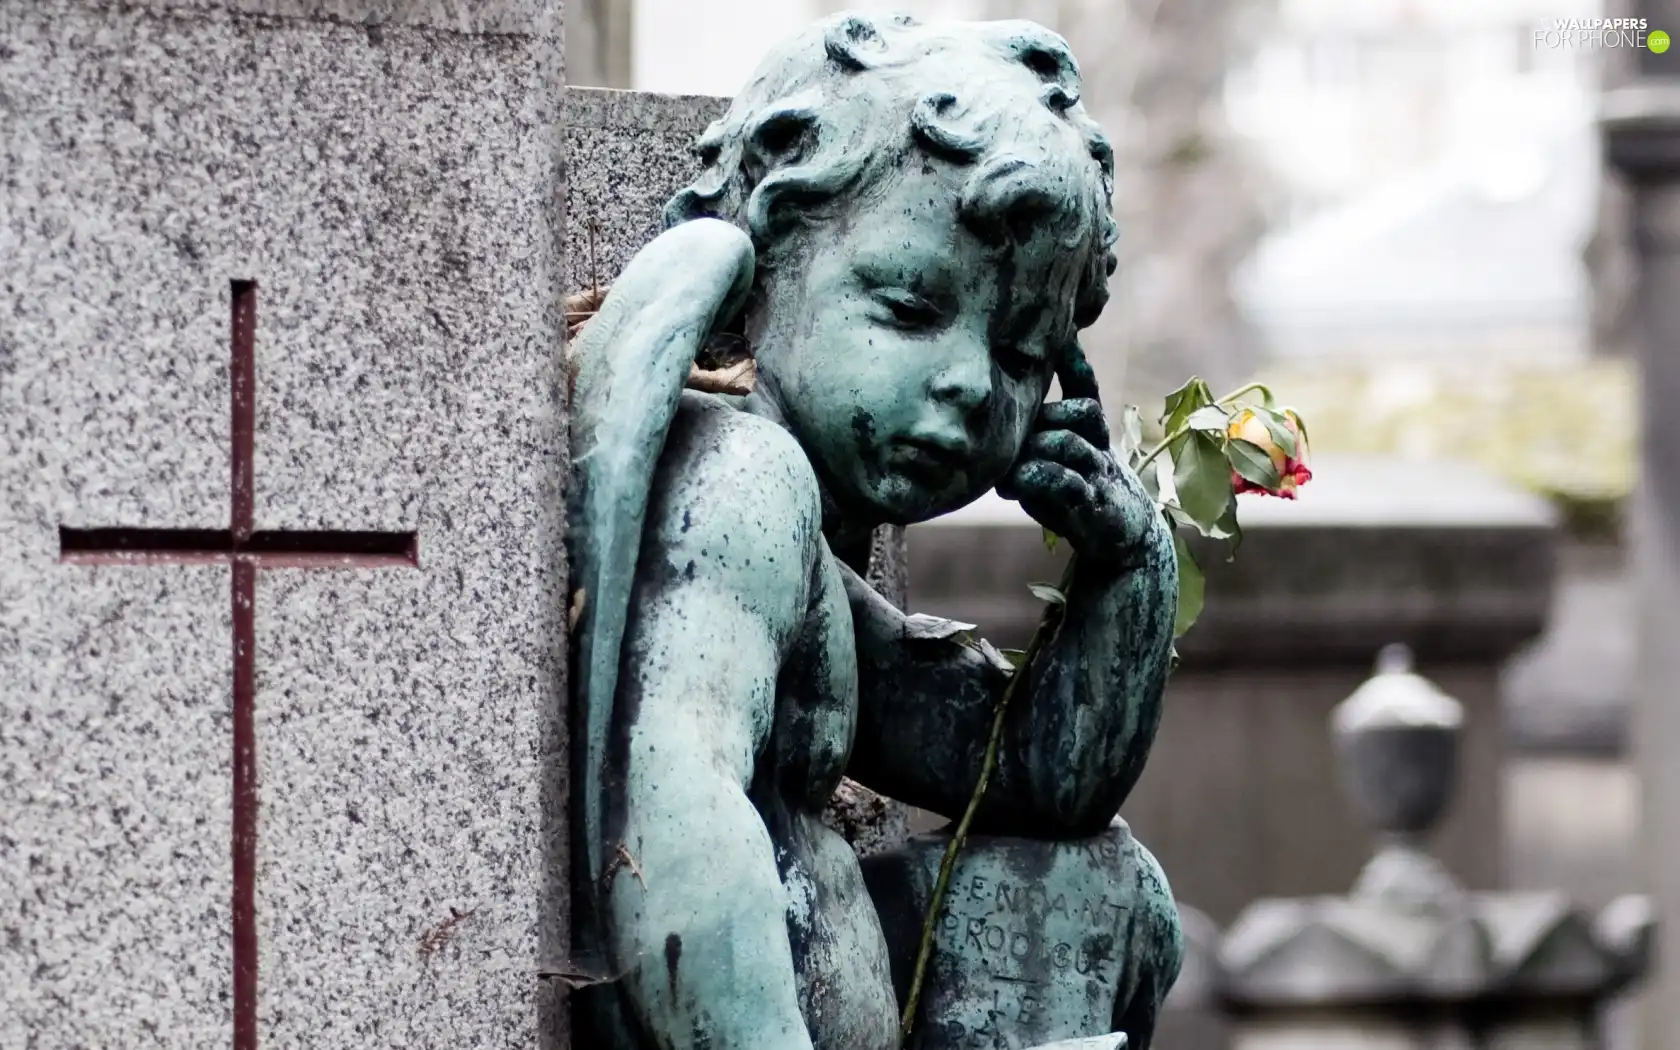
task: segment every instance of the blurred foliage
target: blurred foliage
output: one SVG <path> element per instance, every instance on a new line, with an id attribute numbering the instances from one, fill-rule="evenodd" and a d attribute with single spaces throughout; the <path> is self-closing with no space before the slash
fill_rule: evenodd
<path id="1" fill-rule="evenodd" d="M 1516 484 L 1554 500 L 1572 523 L 1591 530 L 1617 516 L 1637 477 L 1637 379 L 1631 361 L 1601 359 L 1567 366 L 1475 368 L 1388 367 L 1293 369 L 1264 376 L 1282 403 L 1291 405 L 1312 421 L 1314 453 L 1383 454 L 1415 459 L 1457 459 L 1473 461 Z"/>

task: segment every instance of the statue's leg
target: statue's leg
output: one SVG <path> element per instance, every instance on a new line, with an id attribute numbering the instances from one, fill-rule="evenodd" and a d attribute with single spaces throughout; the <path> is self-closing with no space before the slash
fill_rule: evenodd
<path id="1" fill-rule="evenodd" d="M 934 954 L 925 976 L 912 1045 L 913 1050 L 986 1050 L 1027 1047 L 1121 1031 L 1128 1035 L 1128 1050 L 1147 1050 L 1161 1003 L 1178 972 L 1183 949 L 1176 908 L 1160 867 L 1118 820 L 1106 832 L 1093 838 L 1060 842 L 971 835 L 959 857 L 937 922 Z M 886 930 L 899 1002 L 905 1002 L 927 906 L 948 837 L 937 833 L 912 839 L 904 848 L 864 860 L 865 878 Z"/>

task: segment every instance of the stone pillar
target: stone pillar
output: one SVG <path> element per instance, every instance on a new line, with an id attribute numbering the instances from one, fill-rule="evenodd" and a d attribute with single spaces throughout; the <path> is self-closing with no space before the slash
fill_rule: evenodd
<path id="1" fill-rule="evenodd" d="M 1219 996 L 1234 1021 L 1234 1050 L 1280 1050 L 1309 1046 L 1322 1050 L 1593 1050 L 1602 1046 L 1600 1023 L 1604 1005 L 1642 974 L 1653 929 L 1644 898 L 1621 898 L 1595 919 L 1580 912 L 1560 893 L 1469 893 L 1427 849 L 1428 838 L 1454 793 L 1465 712 L 1463 706 L 1411 671 L 1409 649 L 1393 647 L 1385 651 L 1377 674 L 1336 708 L 1334 726 L 1342 779 L 1352 807 L 1378 836 L 1378 849 L 1347 896 L 1264 900 L 1249 907 L 1229 930 L 1220 952 Z"/>
<path id="2" fill-rule="evenodd" d="M 1638 266 L 1635 346 L 1641 372 L 1643 474 L 1634 507 L 1632 529 L 1634 575 L 1639 587 L 1640 652 L 1633 739 L 1642 785 L 1643 875 L 1661 921 L 1680 924 L 1680 767 L 1673 759 L 1680 742 L 1680 711 L 1675 684 L 1680 681 L 1680 647 L 1674 643 L 1680 620 L 1680 446 L 1670 422 L 1680 395 L 1680 160 L 1680 52 L 1641 53 L 1640 79 L 1607 94 L 1602 105 L 1609 158 L 1630 182 Z M 1643 1022 L 1644 1045 L 1652 1050 L 1680 1048 L 1680 956 L 1672 946 L 1661 950 Z M 1680 2 L 1645 2 L 1635 13 L 1646 17 L 1652 27 L 1680 32 Z"/>
<path id="3" fill-rule="evenodd" d="M 548 971 L 564 958 L 564 425 L 558 367 L 560 6 L 557 0 L 134 0 L 0 2 L 0 815 L 0 1046 L 557 1047 L 566 1041 Z"/>

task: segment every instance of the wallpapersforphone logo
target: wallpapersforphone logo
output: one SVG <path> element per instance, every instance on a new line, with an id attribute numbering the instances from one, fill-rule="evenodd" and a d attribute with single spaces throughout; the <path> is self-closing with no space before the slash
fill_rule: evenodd
<path id="1" fill-rule="evenodd" d="M 1666 53 L 1671 43 L 1669 34 L 1662 30 L 1651 30 L 1645 18 L 1603 18 L 1573 19 L 1562 18 L 1553 20 L 1552 25 L 1534 30 L 1533 37 L 1534 47 L 1555 49 L 1646 48 L 1657 54 Z"/>

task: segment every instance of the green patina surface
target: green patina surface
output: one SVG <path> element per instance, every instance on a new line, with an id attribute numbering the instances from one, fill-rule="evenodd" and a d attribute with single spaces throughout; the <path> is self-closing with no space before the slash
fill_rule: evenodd
<path id="1" fill-rule="evenodd" d="M 1160 718 L 1176 608 L 1173 540 L 1135 476 L 1116 457 L 1075 334 L 1103 309 L 1114 240 L 1111 150 L 1078 103 L 1079 73 L 1062 39 L 1027 22 L 922 26 L 908 20 L 836 16 L 778 48 L 699 145 L 707 170 L 669 205 L 670 229 L 635 256 L 575 345 L 570 549 L 581 614 L 572 646 L 579 951 L 607 979 L 580 994 L 581 1045 L 610 1048 L 887 1050 L 898 1043 L 898 1004 L 928 889 L 924 877 L 870 877 L 819 815 L 841 776 L 949 817 L 961 812 L 975 785 L 997 701 L 1013 674 L 1024 674 L 963 871 L 963 889 L 1007 880 L 1008 932 L 942 937 L 914 1040 L 922 1050 L 1021 1046 L 1119 1031 L 1143 1049 L 1183 951 L 1170 891 L 1152 859 L 1113 818 L 1141 771 Z M 1082 565 L 1056 633 L 1033 664 L 1017 672 L 990 647 L 903 615 L 859 577 L 859 556 L 876 526 L 921 521 L 964 505 L 995 486 L 1075 547 Z M 746 342 L 757 360 L 758 387 L 742 399 L 683 390 L 695 354 L 722 335 Z M 926 842 L 880 864 L 925 874 Z M 1000 1015 L 988 1028 L 973 1021 L 988 999 Z M 1044 402 L 1056 377 L 1065 397 Z"/>

